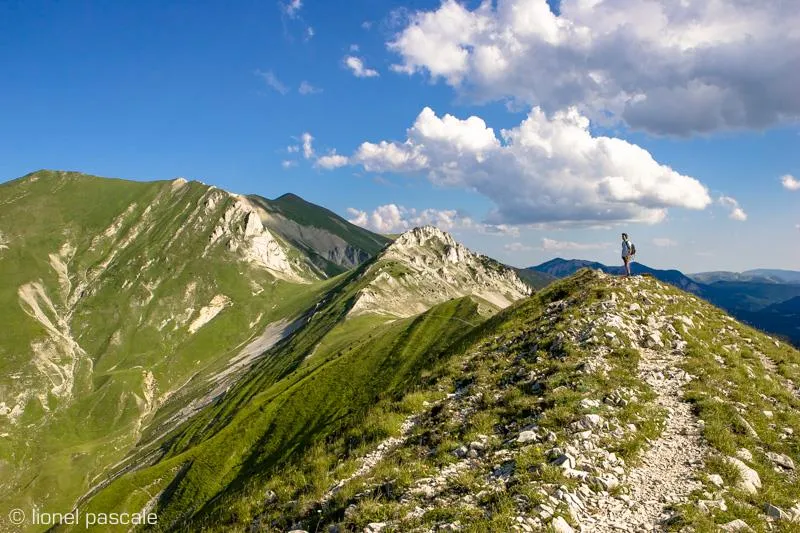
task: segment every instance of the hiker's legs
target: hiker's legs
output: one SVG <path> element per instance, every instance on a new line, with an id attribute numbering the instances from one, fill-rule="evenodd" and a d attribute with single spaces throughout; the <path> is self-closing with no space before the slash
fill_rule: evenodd
<path id="1" fill-rule="evenodd" d="M 631 275 L 630 262 L 630 258 L 629 256 L 627 257 L 623 257 L 625 272 L 626 272 L 626 276 L 630 276 Z"/>

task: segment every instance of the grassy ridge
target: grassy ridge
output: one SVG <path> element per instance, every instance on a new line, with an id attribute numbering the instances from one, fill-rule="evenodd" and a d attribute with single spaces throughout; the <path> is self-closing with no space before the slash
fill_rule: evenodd
<path id="1" fill-rule="evenodd" d="M 357 424 L 371 405 L 383 397 L 397 396 L 412 386 L 423 368 L 434 363 L 436 359 L 464 330 L 463 320 L 476 320 L 477 305 L 468 298 L 439 305 L 420 317 L 378 325 L 373 318 L 361 318 L 362 323 L 331 330 L 325 338 L 326 344 L 306 360 L 307 353 L 300 353 L 300 365 L 284 378 L 256 395 L 250 396 L 245 406 L 233 413 L 224 428 L 193 447 L 172 443 L 178 449 L 185 449 L 153 467 L 122 478 L 97 495 L 86 509 L 125 508 L 132 511 L 140 509 L 157 490 L 165 490 L 159 510 L 160 527 L 167 529 L 183 524 L 217 522 L 220 516 L 229 512 L 229 501 L 239 498 L 290 459 L 345 428 Z M 239 388 L 239 394 L 253 393 L 245 382 Z M 221 404 L 208 413 L 211 418 L 223 411 Z M 361 330 L 360 338 L 354 342 L 352 329 Z M 155 482 L 155 486 L 146 492 L 139 489 Z M 194 424 L 203 425 L 207 420 L 198 419 Z"/>

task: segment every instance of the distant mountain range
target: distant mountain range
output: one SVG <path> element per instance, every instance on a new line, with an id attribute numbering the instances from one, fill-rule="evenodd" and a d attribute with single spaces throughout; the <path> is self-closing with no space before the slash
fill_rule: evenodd
<path id="1" fill-rule="evenodd" d="M 796 283 L 800 284 L 800 272 L 796 271 L 775 269 L 755 269 L 742 272 L 717 271 L 688 274 L 688 277 L 700 283 L 710 284 L 719 281 L 743 281 L 747 282 L 751 281 L 780 284 L 787 283 Z"/>
<path id="2" fill-rule="evenodd" d="M 757 269 L 740 273 L 721 271 L 687 275 L 677 270 L 666 270 L 654 269 L 635 261 L 631 266 L 634 274 L 649 274 L 658 279 L 700 296 L 730 313 L 737 318 L 763 330 L 786 338 L 800 347 L 800 271 L 769 269 Z M 583 268 L 598 269 L 610 274 L 622 275 L 623 266 L 611 266 L 586 260 L 557 258 L 525 270 L 560 278 L 568 277 Z"/>

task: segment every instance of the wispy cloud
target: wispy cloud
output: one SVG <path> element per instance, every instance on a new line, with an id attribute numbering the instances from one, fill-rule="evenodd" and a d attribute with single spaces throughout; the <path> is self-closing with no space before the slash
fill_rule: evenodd
<path id="1" fill-rule="evenodd" d="M 725 196 L 721 196 L 718 200 L 719 203 L 730 210 L 729 217 L 730 219 L 738 221 L 746 221 L 748 217 L 744 210 L 740 207 L 738 201 L 731 197 Z"/>
<path id="2" fill-rule="evenodd" d="M 287 94 L 289 92 L 289 88 L 277 78 L 277 76 L 271 71 L 266 71 L 256 70 L 255 74 L 263 79 L 264 83 L 270 88 L 279 93 L 283 95 Z"/>
<path id="3" fill-rule="evenodd" d="M 790 174 L 787 174 L 781 177 L 781 181 L 784 188 L 791 191 L 795 191 L 800 190 L 800 181 Z"/>
<path id="4" fill-rule="evenodd" d="M 380 75 L 376 70 L 366 67 L 362 59 L 356 56 L 346 56 L 344 59 L 344 63 L 347 68 L 349 68 L 353 75 L 360 78 L 378 77 Z"/>
<path id="5" fill-rule="evenodd" d="M 548 238 L 543 238 L 541 242 L 542 244 L 542 249 L 547 251 L 554 250 L 560 251 L 567 250 L 593 250 L 607 248 L 611 245 L 607 242 L 589 243 L 581 243 L 570 241 L 561 241 Z"/>
<path id="6" fill-rule="evenodd" d="M 519 242 L 513 242 L 508 244 L 504 245 L 504 250 L 511 252 L 522 252 L 529 251 L 534 248 L 530 246 Z"/>
<path id="7" fill-rule="evenodd" d="M 672 239 L 668 238 L 653 238 L 652 241 L 655 246 L 660 247 L 673 247 L 678 245 L 678 242 Z"/>
<path id="8" fill-rule="evenodd" d="M 288 17 L 293 18 L 297 17 L 299 12 L 302 7 L 302 0 L 289 0 L 282 5 L 282 10 Z"/>
<path id="9" fill-rule="evenodd" d="M 314 86 L 308 82 L 304 80 L 300 84 L 298 91 L 301 95 L 309 95 L 321 93 L 322 89 Z"/>
<path id="10" fill-rule="evenodd" d="M 281 166 L 285 169 L 287 169 L 293 167 L 297 165 L 297 162 L 293 160 L 283 160 L 281 164 Z"/>

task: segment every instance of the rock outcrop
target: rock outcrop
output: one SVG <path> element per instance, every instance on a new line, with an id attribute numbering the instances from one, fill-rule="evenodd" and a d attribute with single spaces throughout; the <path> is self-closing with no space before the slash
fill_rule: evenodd
<path id="1" fill-rule="evenodd" d="M 376 313 L 399 317 L 408 317 L 422 312 L 436 304 L 454 298 L 470 295 L 480 298 L 497 308 L 504 308 L 531 293 L 531 289 L 521 280 L 513 270 L 487 257 L 474 253 L 453 239 L 451 235 L 433 226 L 424 226 L 408 231 L 395 240 L 364 273 L 364 278 L 370 280 L 359 293 L 349 314 Z"/>

